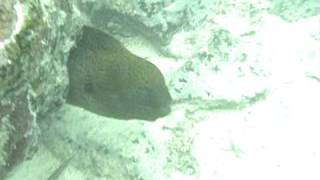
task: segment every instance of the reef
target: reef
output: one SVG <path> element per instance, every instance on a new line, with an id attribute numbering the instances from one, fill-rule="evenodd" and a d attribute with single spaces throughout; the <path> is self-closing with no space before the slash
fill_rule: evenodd
<path id="1" fill-rule="evenodd" d="M 46 116 L 60 107 L 65 101 L 63 97 L 66 92 L 68 81 L 65 60 L 73 41 L 70 37 L 70 33 L 76 28 L 76 19 L 71 23 L 72 14 L 66 1 L 63 3 L 56 3 L 52 1 L 21 1 L 17 0 L 13 1 L 1 1 L 0 10 L 0 99 L 0 179 L 3 179 L 12 169 L 25 160 L 31 158 L 37 149 L 40 130 L 37 123 Z"/>
<path id="2" fill-rule="evenodd" d="M 0 20 L 1 24 L 0 25 L 0 40 L 4 40 L 5 38 L 9 37 L 13 30 L 14 30 L 17 18 L 14 7 L 14 1 L 8 0 L 3 0 L 0 6 Z"/>

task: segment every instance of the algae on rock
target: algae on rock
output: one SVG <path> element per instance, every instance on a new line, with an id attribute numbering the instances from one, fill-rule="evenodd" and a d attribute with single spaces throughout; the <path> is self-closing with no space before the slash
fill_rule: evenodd
<path id="1" fill-rule="evenodd" d="M 4 177 L 11 169 L 28 158 L 31 158 L 37 148 L 38 139 L 40 131 L 38 127 L 37 122 L 44 116 L 58 108 L 64 101 L 63 97 L 67 87 L 68 82 L 65 61 L 68 51 L 72 45 L 72 39 L 70 39 L 70 35 L 76 27 L 76 21 L 72 23 L 72 12 L 67 12 L 65 4 L 63 3 L 58 4 L 53 1 L 39 1 L 35 0 L 27 1 L 20 0 L 10 1 L 5 0 L 1 3 L 0 8 L 2 12 L 7 13 L 6 8 L 11 7 L 13 11 L 7 14 L 1 14 L 0 20 L 1 24 L 0 31 L 0 99 L 0 133 L 1 137 L 0 144 L 0 177 Z M 1 25 L 5 25 L 11 29 L 6 29 Z M 59 23 L 55 20 L 60 19 Z"/>

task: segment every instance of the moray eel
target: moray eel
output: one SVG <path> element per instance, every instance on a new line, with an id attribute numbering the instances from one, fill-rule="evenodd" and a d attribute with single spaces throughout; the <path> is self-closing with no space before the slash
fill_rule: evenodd
<path id="1" fill-rule="evenodd" d="M 103 116 L 126 120 L 131 119 L 139 119 L 152 121 L 160 117 L 162 117 L 170 113 L 170 105 L 172 100 L 167 87 L 163 76 L 159 69 L 151 63 L 131 53 L 118 41 L 111 36 L 99 30 L 85 25 L 82 29 L 82 36 L 78 41 L 75 48 L 71 49 L 67 65 L 70 82 L 69 91 L 67 99 L 67 103 L 74 105 Z"/>

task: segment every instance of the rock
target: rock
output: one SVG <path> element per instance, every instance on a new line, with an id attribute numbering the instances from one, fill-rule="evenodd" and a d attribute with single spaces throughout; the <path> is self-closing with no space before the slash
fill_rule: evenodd
<path id="1" fill-rule="evenodd" d="M 271 0 L 272 5 L 269 12 L 277 15 L 281 17 L 285 20 L 289 22 L 294 22 L 313 16 L 315 16 L 320 14 L 319 9 L 320 9 L 320 5 L 318 1 L 316 0 L 310 0 L 306 1 L 302 0 L 297 0 L 293 2 L 289 2 L 284 0 Z"/>
<path id="2" fill-rule="evenodd" d="M 76 27 L 77 22 L 72 15 L 73 10 L 68 1 L 59 2 L 49 1 L 38 1 L 34 0 L 28 1 L 6 0 L 1 2 L 0 9 L 1 13 L 0 20 L 0 114 L 0 175 L 1 179 L 14 167 L 26 159 L 31 158 L 37 148 L 38 138 L 40 132 L 37 123 L 43 117 L 51 112 L 54 112 L 58 107 L 64 103 L 64 97 L 68 83 L 66 67 L 66 58 L 73 41 L 70 36 Z"/>

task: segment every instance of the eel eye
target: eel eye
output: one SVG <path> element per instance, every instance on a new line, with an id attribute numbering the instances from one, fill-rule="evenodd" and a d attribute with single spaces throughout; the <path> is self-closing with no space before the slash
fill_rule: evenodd
<path id="1" fill-rule="evenodd" d="M 93 84 L 90 82 L 88 82 L 84 84 L 84 91 L 87 93 L 93 93 L 94 91 Z"/>

